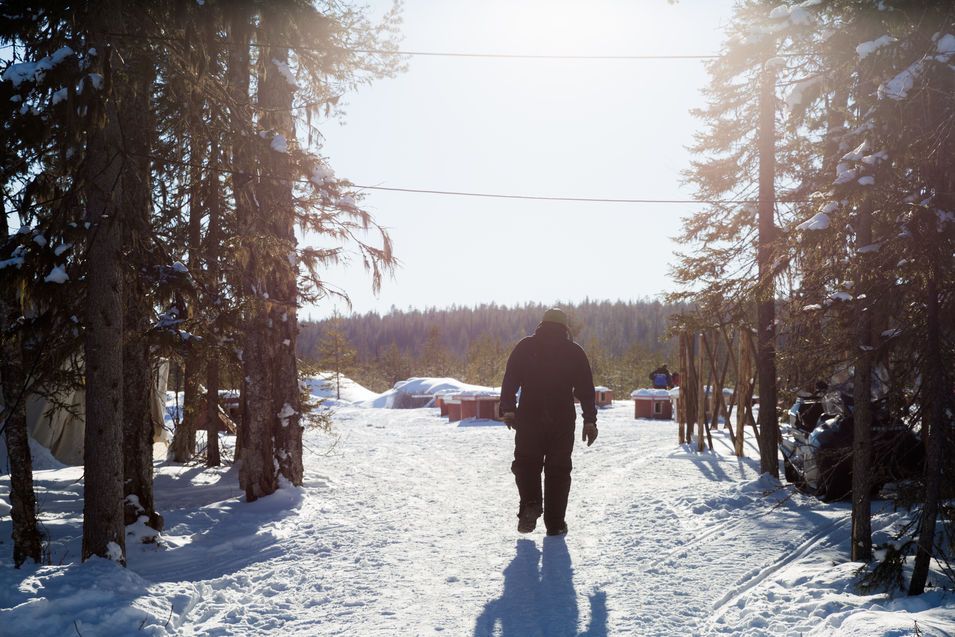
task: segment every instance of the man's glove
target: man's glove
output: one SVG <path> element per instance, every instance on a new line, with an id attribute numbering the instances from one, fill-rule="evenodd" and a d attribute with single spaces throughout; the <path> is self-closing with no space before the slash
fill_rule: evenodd
<path id="1" fill-rule="evenodd" d="M 517 429 L 516 414 L 513 412 L 506 412 L 502 414 L 502 418 L 504 422 L 508 429 Z"/>
<path id="2" fill-rule="evenodd" d="M 582 441 L 586 441 L 588 447 L 592 445 L 598 435 L 598 431 L 597 427 L 595 423 L 587 423 L 585 422 L 583 426 L 582 435 Z"/>

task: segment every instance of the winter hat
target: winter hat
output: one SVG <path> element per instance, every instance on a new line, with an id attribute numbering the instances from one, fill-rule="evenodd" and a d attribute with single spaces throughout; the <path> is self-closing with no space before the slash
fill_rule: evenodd
<path id="1" fill-rule="evenodd" d="M 551 308 L 546 311 L 541 322 L 553 322 L 562 325 L 566 328 L 569 328 L 567 315 L 559 308 Z"/>

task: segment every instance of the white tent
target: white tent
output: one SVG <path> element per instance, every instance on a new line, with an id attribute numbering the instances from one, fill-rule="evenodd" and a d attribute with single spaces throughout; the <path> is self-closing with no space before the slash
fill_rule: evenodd
<path id="1" fill-rule="evenodd" d="M 37 394 L 28 394 L 25 407 L 28 430 L 31 436 L 38 442 L 49 449 L 58 460 L 66 464 L 75 465 L 83 465 L 85 426 L 85 391 L 80 388 L 63 391 L 52 397 L 48 397 Z M 153 423 L 154 442 L 162 440 L 163 430 L 162 426 L 165 410 L 164 400 L 169 372 L 169 361 L 162 358 L 154 367 L 153 373 L 154 383 L 148 398 L 150 402 L 150 413 Z"/>

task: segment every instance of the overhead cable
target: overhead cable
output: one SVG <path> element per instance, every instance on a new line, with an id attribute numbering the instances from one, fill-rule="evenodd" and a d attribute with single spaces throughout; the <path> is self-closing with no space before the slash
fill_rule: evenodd
<path id="1" fill-rule="evenodd" d="M 531 195 L 439 190 L 350 184 L 350 187 L 362 190 L 372 190 L 396 192 L 452 196 L 520 200 L 598 203 L 633 204 L 701 204 L 712 205 L 735 204 L 758 204 L 757 199 L 667 199 L 584 197 Z M 787 199 L 779 199 L 778 203 L 796 203 L 803 200 Z"/>

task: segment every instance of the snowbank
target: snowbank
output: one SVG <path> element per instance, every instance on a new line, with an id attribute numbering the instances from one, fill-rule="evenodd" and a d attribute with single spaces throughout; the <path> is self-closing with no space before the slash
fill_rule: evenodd
<path id="1" fill-rule="evenodd" d="M 872 637 L 913 635 L 955 635 L 955 594 L 936 587 L 948 581 L 934 562 L 929 593 L 911 598 L 898 589 L 864 596 L 856 587 L 858 564 L 848 561 L 852 510 L 849 502 L 823 503 L 759 473 L 755 443 L 747 431 L 745 457 L 737 458 L 726 430 L 712 430 L 713 450 L 699 453 L 687 445 L 677 447 L 673 421 L 634 421 L 632 408 L 623 402 L 601 414 L 601 435 L 592 449 L 579 444 L 574 453 L 575 485 L 568 508 L 570 535 L 546 538 L 542 528 L 524 537 L 515 533 L 516 488 L 507 477 L 513 455 L 513 437 L 499 427 L 449 426 L 431 412 L 344 407 L 334 413 L 335 431 L 306 430 L 305 482 L 247 504 L 235 468 L 209 468 L 160 463 L 156 466 L 156 502 L 167 523 L 159 544 L 136 544 L 142 525 L 128 528 L 126 569 L 98 557 L 80 564 L 83 508 L 82 467 L 36 472 L 41 518 L 51 536 L 51 564 L 13 569 L 9 542 L 0 545 L 0 633 L 33 637 L 171 635 L 679 635 L 733 636 L 802 635 Z M 912 514 L 880 500 L 872 505 L 875 543 L 888 542 Z M 11 536 L 8 508 L 9 478 L 0 475 L 0 539 Z M 416 392 L 430 383 L 411 383 Z"/>
<path id="2" fill-rule="evenodd" d="M 55 458 L 48 448 L 39 443 L 31 437 L 29 442 L 32 460 L 32 467 L 34 471 L 53 470 L 61 469 L 67 466 Z M 10 473 L 9 468 L 9 463 L 6 445 L 6 439 L 4 435 L 0 435 L 0 475 L 7 475 Z"/>
<path id="3" fill-rule="evenodd" d="M 340 377 L 340 399 L 337 398 L 336 380 L 334 372 L 320 372 L 317 376 L 309 377 L 304 380 L 312 396 L 323 399 L 336 400 L 346 403 L 357 403 L 374 399 L 378 394 L 370 390 L 344 375 Z"/>
<path id="4" fill-rule="evenodd" d="M 435 395 L 447 393 L 462 393 L 472 395 L 499 395 L 499 389 L 464 383 L 453 378 L 438 378 L 414 377 L 406 380 L 397 382 L 392 389 L 360 404 L 364 406 L 374 408 L 395 408 L 397 398 L 400 402 L 399 395 L 405 395 L 411 396 L 418 395 Z"/>

